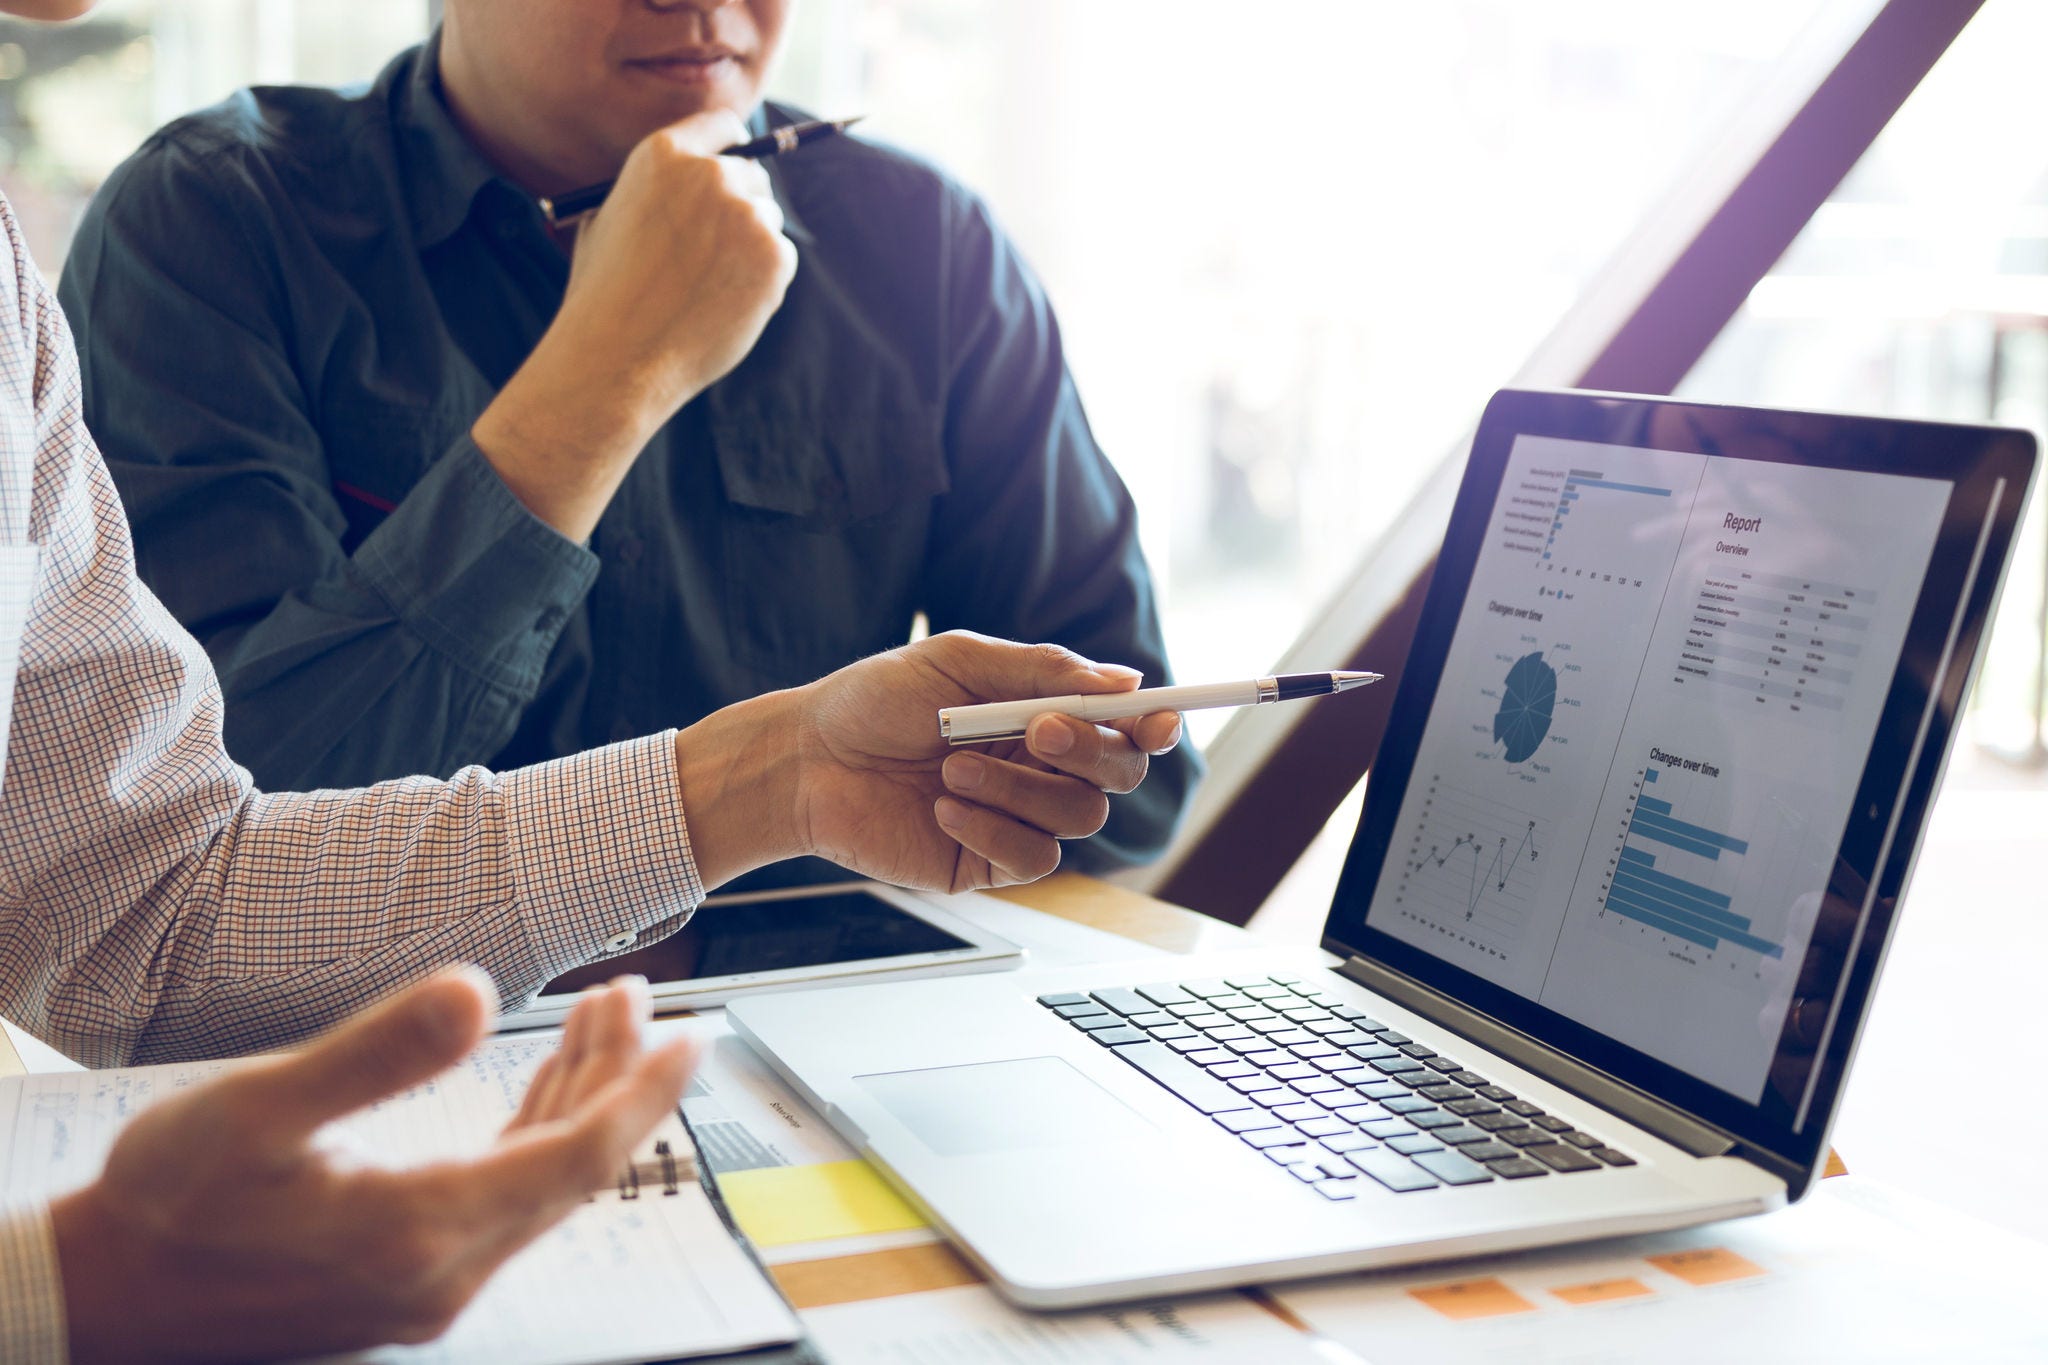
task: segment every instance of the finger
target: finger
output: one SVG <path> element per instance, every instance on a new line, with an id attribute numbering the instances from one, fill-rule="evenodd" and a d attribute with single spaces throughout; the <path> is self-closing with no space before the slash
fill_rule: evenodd
<path id="1" fill-rule="evenodd" d="M 946 795 L 935 802 L 934 812 L 942 830 L 968 850 L 984 858 L 998 875 L 995 886 L 1035 881 L 1056 869 L 1061 858 L 1058 841 L 1047 833 L 987 809 Z"/>
<path id="2" fill-rule="evenodd" d="M 553 1118 L 559 1111 L 556 1100 L 561 1091 L 562 1066 L 559 1051 L 544 1059 L 529 1083 L 519 1109 L 503 1131 L 508 1132 Z"/>
<path id="3" fill-rule="evenodd" d="M 1026 732 L 1027 748 L 1034 757 L 1103 791 L 1127 793 L 1142 783 L 1150 759 L 1122 732 L 1056 713 L 1045 713 L 1033 718 Z"/>
<path id="4" fill-rule="evenodd" d="M 282 1138 L 303 1137 L 333 1119 L 426 1080 L 453 1065 L 480 1041 L 498 1002 L 495 987 L 482 969 L 463 965 L 438 974 L 361 1013 L 295 1054 L 237 1072 L 226 1078 L 231 1092 L 247 1091 L 251 1118 Z"/>
<path id="5" fill-rule="evenodd" d="M 642 1049 L 641 1021 L 650 1013 L 651 999 L 645 978 L 625 974 L 578 1003 L 582 1019 L 570 1021 L 579 1025 L 582 1036 L 575 1065 L 564 1073 L 562 1093 L 556 1102 L 558 1109 L 571 1108 L 627 1071 Z"/>
<path id="6" fill-rule="evenodd" d="M 1122 665 L 1096 663 L 1058 645 L 1014 643 L 965 631 L 951 631 L 931 639 L 925 654 L 968 692 L 991 701 L 1076 694 L 1135 690 L 1143 679 L 1139 671 Z"/>
<path id="7" fill-rule="evenodd" d="M 614 1183 L 634 1151 L 663 1117 L 676 1109 L 697 1059 L 697 1045 L 683 1038 L 640 1056 L 628 1071 L 553 1123 L 510 1134 L 493 1151 L 469 1165 L 464 1180 L 467 1195 L 482 1212 L 509 1204 L 557 1199 L 574 1201 Z"/>
<path id="8" fill-rule="evenodd" d="M 1100 790 L 1077 778 L 1011 763 L 967 751 L 948 756 L 940 772 L 947 787 L 967 801 L 1004 815 L 1058 838 L 1084 838 L 1100 830 L 1109 813 L 1109 800 Z"/>
<path id="9" fill-rule="evenodd" d="M 1182 716 L 1175 712 L 1159 712 L 1136 718 L 1111 721 L 1106 724 L 1130 737 L 1135 747 L 1151 756 L 1163 755 L 1178 746 L 1183 734 Z"/>
<path id="10" fill-rule="evenodd" d="M 713 156 L 749 140 L 748 130 L 744 122 L 730 109 L 714 109 L 695 114 L 670 125 L 661 132 L 678 147 L 701 156 Z"/>

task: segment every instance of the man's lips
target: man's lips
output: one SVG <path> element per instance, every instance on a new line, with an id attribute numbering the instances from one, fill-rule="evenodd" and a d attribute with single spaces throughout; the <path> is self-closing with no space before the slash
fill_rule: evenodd
<path id="1" fill-rule="evenodd" d="M 648 57 L 629 60 L 626 65 L 664 78 L 687 81 L 713 78 L 739 65 L 742 55 L 724 46 L 676 50 Z"/>

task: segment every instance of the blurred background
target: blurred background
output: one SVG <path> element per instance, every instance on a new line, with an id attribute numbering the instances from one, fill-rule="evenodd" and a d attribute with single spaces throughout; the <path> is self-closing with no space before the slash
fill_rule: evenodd
<path id="1" fill-rule="evenodd" d="M 1188 680 L 1236 677 L 1274 662 L 1329 605 L 1426 479 L 1456 458 L 1487 394 L 1514 377 L 1655 209 L 1672 201 L 1795 79 L 1868 23 L 1880 0 L 1730 0 L 1684 7 L 1625 0 L 1434 0 L 1426 5 L 1304 0 L 1256 6 L 1193 0 L 800 0 L 777 92 L 820 115 L 868 114 L 863 131 L 930 157 L 986 196 L 1048 284 L 1097 434 L 1136 495 L 1178 670 Z M 2048 4 L 1988 0 L 1683 381 L 1691 397 L 2048 427 L 2048 90 L 2037 73 L 2048 44 Z M 1961 1182 L 1928 1165 L 1919 1130 L 1897 1121 L 1892 1096 L 1930 1073 L 1955 1074 L 1927 1009 L 2033 1037 L 2025 963 L 2048 947 L 2036 862 L 2048 834 L 2043 511 L 2037 495 L 1842 1126 L 1850 1162 L 2039 1233 L 2048 1176 Z M 248 83 L 364 80 L 433 22 L 430 0 L 107 0 L 88 21 L 55 30 L 0 23 L 0 179 L 53 279 L 80 207 L 106 173 L 156 125 Z M 1356 791 L 1254 919 L 1254 927 L 1293 939 L 1315 936 L 1358 808 Z M 2038 1090 L 2019 1122 L 2048 1118 Z M 1224 713 L 1206 713 L 1193 732 L 1208 739 Z"/>

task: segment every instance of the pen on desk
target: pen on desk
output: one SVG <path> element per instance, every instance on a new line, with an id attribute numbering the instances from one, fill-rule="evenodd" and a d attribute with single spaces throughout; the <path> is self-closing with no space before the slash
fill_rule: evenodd
<path id="1" fill-rule="evenodd" d="M 937 712 L 941 735 L 952 745 L 983 743 L 1022 737 L 1031 718 L 1050 711 L 1092 721 L 1128 718 L 1159 712 L 1250 706 L 1332 695 L 1380 681 L 1384 675 L 1372 672 L 1338 671 L 1324 673 L 1290 674 L 1233 682 L 1168 687 L 1127 692 L 1084 694 L 946 708 Z"/>
<path id="2" fill-rule="evenodd" d="M 840 133 L 860 121 L 864 115 L 834 121 L 816 120 L 777 126 L 764 136 L 722 150 L 719 155 L 755 160 L 773 157 Z M 600 208 L 617 181 L 608 180 L 550 197 L 539 198 L 539 206 L 550 224 L 559 228 Z"/>

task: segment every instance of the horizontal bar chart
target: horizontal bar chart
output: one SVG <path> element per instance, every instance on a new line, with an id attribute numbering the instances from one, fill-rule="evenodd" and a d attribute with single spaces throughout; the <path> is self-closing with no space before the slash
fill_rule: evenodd
<path id="1" fill-rule="evenodd" d="M 1618 915 L 1712 951 L 1729 944 L 1775 959 L 1784 957 L 1782 945 L 1752 933 L 1752 920 L 1733 911 L 1731 897 L 1660 867 L 1649 844 L 1718 863 L 1724 853 L 1739 857 L 1748 854 L 1748 841 L 1678 818 L 1671 800 L 1639 794 L 1606 892 L 1605 907 Z M 1642 781 L 1645 788 L 1657 780 L 1658 769 L 1646 766 Z"/>

